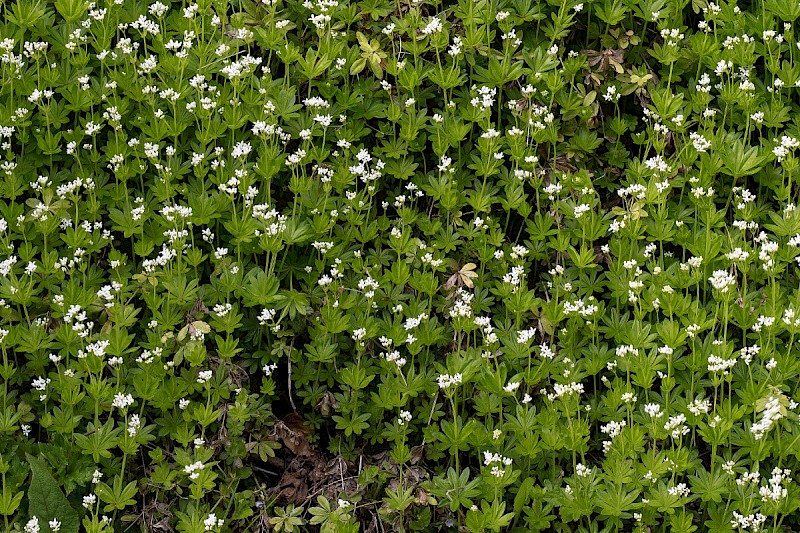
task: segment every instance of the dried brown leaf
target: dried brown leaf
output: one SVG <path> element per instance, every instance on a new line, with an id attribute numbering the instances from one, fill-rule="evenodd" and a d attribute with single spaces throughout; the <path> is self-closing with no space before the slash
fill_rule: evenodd
<path id="1" fill-rule="evenodd" d="M 277 421 L 270 437 L 281 441 L 287 449 L 296 455 L 303 457 L 312 455 L 308 438 L 310 431 L 304 423 L 301 416 L 291 413 L 282 420 Z"/>

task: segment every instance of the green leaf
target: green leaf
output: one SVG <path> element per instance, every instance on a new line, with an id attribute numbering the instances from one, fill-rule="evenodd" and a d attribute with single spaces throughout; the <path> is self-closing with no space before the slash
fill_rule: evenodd
<path id="1" fill-rule="evenodd" d="M 23 492 L 18 492 L 13 497 L 11 491 L 5 490 L 0 497 L 0 514 L 7 516 L 13 515 L 20 503 L 24 494 Z"/>
<path id="2" fill-rule="evenodd" d="M 304 316 L 310 309 L 309 303 L 307 295 L 299 291 L 291 290 L 281 290 L 276 299 L 276 308 L 281 310 L 285 309 L 286 312 L 292 320 L 299 314 Z"/>
<path id="3" fill-rule="evenodd" d="M 533 477 L 529 477 L 524 479 L 524 480 L 520 486 L 514 499 L 514 514 L 519 515 L 532 498 L 532 494 L 535 483 Z"/>
<path id="4" fill-rule="evenodd" d="M 726 492 L 728 488 L 728 479 L 721 471 L 712 472 L 705 470 L 700 470 L 696 476 L 690 476 L 691 485 L 693 494 L 699 495 L 703 502 L 713 501 L 719 503 L 722 501 L 722 497 Z"/>
<path id="5" fill-rule="evenodd" d="M 87 455 L 91 455 L 95 462 L 99 462 L 101 457 L 109 458 L 113 455 L 109 450 L 117 446 L 119 439 L 119 434 L 123 428 L 114 428 L 114 419 L 110 419 L 106 424 L 96 426 L 90 422 L 87 427 L 87 434 L 75 434 L 74 437 L 83 454 Z"/>
<path id="6" fill-rule="evenodd" d="M 256 306 L 265 306 L 274 304 L 276 295 L 279 287 L 279 283 L 277 278 L 268 274 L 262 269 L 255 267 L 250 270 L 245 278 L 243 285 L 237 292 L 243 299 L 244 305 L 249 307 Z"/>
<path id="7" fill-rule="evenodd" d="M 56 9 L 68 23 L 72 24 L 81 19 L 89 8 L 89 4 L 88 0 L 57 0 L 53 3 Z"/>
<path id="8" fill-rule="evenodd" d="M 612 517 L 631 518 L 631 512 L 636 510 L 641 507 L 642 503 L 634 503 L 641 491 L 637 488 L 630 492 L 625 491 L 621 485 L 616 485 L 611 489 L 602 491 L 598 494 L 597 503 L 600 508 L 600 513 L 601 517 Z"/>
<path id="9" fill-rule="evenodd" d="M 736 178 L 754 174 L 758 172 L 766 161 L 766 156 L 760 155 L 758 147 L 746 145 L 739 138 L 730 143 L 730 138 L 727 138 L 720 155 L 722 161 L 724 165 L 721 170 L 724 174 L 732 176 Z"/>
<path id="10" fill-rule="evenodd" d="M 344 413 L 345 416 L 333 416 L 332 419 L 337 423 L 336 428 L 344 430 L 346 436 L 354 435 L 360 435 L 363 431 L 369 427 L 369 423 L 367 422 L 371 416 L 370 413 L 363 413 L 359 414 L 349 411 Z"/>
<path id="11" fill-rule="evenodd" d="M 104 508 L 104 512 L 110 512 L 116 510 L 121 510 L 128 506 L 136 504 L 133 498 L 137 491 L 136 483 L 134 480 L 123 487 L 123 480 L 121 476 L 116 476 L 113 484 L 113 488 L 102 482 L 96 485 L 95 491 L 100 500 L 108 504 Z"/>
<path id="12" fill-rule="evenodd" d="M 61 523 L 60 533 L 77 533 L 79 525 L 78 513 L 70 505 L 59 485 L 44 462 L 26 453 L 27 459 L 32 472 L 31 483 L 27 493 L 29 504 L 29 517 L 37 516 L 40 524 L 46 524 L 55 518 Z"/>

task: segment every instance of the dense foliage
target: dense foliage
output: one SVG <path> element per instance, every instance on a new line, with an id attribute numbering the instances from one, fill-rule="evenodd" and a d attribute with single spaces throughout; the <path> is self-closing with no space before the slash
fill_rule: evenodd
<path id="1" fill-rule="evenodd" d="M 393 0 L 160 0 L 10 0 L 0 4 L 0 345 L 2 349 L 0 427 L 0 511 L 6 531 L 44 532 L 367 531 L 797 531 L 800 527 L 799 361 L 793 345 L 800 330 L 800 118 L 796 0 L 762 0 L 740 4 L 699 0 Z"/>

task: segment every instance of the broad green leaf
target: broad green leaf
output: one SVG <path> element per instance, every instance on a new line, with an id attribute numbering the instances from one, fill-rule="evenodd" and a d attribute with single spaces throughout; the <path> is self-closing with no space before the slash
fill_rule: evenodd
<path id="1" fill-rule="evenodd" d="M 56 518 L 61 524 L 60 533 L 78 533 L 79 521 L 77 512 L 72 508 L 56 480 L 45 463 L 29 454 L 25 454 L 31 470 L 31 481 L 27 493 L 29 505 L 29 517 L 36 516 L 39 520 L 40 526 L 47 523 Z"/>

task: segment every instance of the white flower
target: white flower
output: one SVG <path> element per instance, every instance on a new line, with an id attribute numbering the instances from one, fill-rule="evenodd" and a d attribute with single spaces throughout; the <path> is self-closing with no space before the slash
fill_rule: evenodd
<path id="1" fill-rule="evenodd" d="M 32 381 L 32 385 L 33 389 L 40 392 L 45 390 L 52 380 L 49 378 L 43 378 L 40 376 Z"/>
<path id="2" fill-rule="evenodd" d="M 624 403 L 634 403 L 639 399 L 631 392 L 625 392 L 627 393 L 623 393 L 621 398 Z"/>
<path id="3" fill-rule="evenodd" d="M 711 142 L 703 136 L 695 132 L 690 134 L 690 138 L 696 151 L 702 153 L 707 151 L 711 146 Z"/>
<path id="4" fill-rule="evenodd" d="M 483 451 L 484 460 L 483 462 L 486 467 L 495 463 L 501 464 L 507 466 L 511 466 L 513 463 L 512 459 L 508 458 L 496 453 L 493 453 L 488 451 Z"/>
<path id="5" fill-rule="evenodd" d="M 271 309 L 263 308 L 258 318 L 260 325 L 267 325 L 270 321 L 274 320 L 276 313 L 276 309 Z"/>
<path id="6" fill-rule="evenodd" d="M 528 342 L 533 339 L 536 333 L 536 328 L 530 328 L 526 330 L 522 330 L 517 332 L 517 342 L 520 344 L 524 344 Z"/>
<path id="7" fill-rule="evenodd" d="M 440 389 L 446 389 L 454 385 L 460 384 L 463 380 L 463 375 L 460 373 L 458 373 L 453 375 L 443 374 L 438 377 L 437 380 Z"/>
<path id="8" fill-rule="evenodd" d="M 150 14 L 159 17 L 163 16 L 167 12 L 169 8 L 168 6 L 162 3 L 157 1 L 149 6 L 149 10 Z"/>
<path id="9" fill-rule="evenodd" d="M 574 208 L 573 214 L 576 219 L 580 218 L 582 215 L 591 210 L 591 206 L 588 204 L 580 204 Z"/>
<path id="10" fill-rule="evenodd" d="M 687 260 L 687 262 L 691 267 L 698 268 L 701 266 L 703 260 L 703 256 L 698 256 L 696 257 L 692 257 Z"/>
<path id="11" fill-rule="evenodd" d="M 506 471 L 497 466 L 493 466 L 490 473 L 494 476 L 499 478 L 504 476 L 505 472 Z"/>
<path id="12" fill-rule="evenodd" d="M 39 533 L 40 529 L 38 517 L 33 516 L 26 524 L 22 530 L 26 533 Z"/>
<path id="13" fill-rule="evenodd" d="M 759 493 L 764 503 L 770 502 L 777 502 L 785 499 L 788 495 L 788 490 L 781 484 L 791 482 L 792 472 L 788 469 L 781 469 L 777 467 L 772 470 L 770 479 L 768 481 L 768 485 L 760 486 Z"/>
<path id="14" fill-rule="evenodd" d="M 735 356 L 731 359 L 725 359 L 721 357 L 711 354 L 708 358 L 708 363 L 707 367 L 709 372 L 722 372 L 724 376 L 728 374 L 728 370 L 734 366 L 737 360 Z"/>
<path id="15" fill-rule="evenodd" d="M 671 432 L 672 439 L 679 439 L 683 435 L 689 434 L 689 428 L 685 425 L 686 419 L 685 415 L 679 414 L 680 415 L 673 416 L 669 418 L 668 422 L 664 425 L 664 429 Z"/>
<path id="16" fill-rule="evenodd" d="M 442 30 L 442 25 L 441 20 L 437 17 L 433 17 L 427 25 L 427 26 L 420 31 L 425 35 L 429 35 L 437 33 Z"/>
<path id="17" fill-rule="evenodd" d="M 184 467 L 184 473 L 189 474 L 189 478 L 193 480 L 197 479 L 199 476 L 199 471 L 204 469 L 204 465 L 202 462 L 198 461 L 188 465 Z"/>
<path id="18" fill-rule="evenodd" d="M 617 88 L 612 85 L 607 87 L 606 91 L 603 95 L 603 97 L 606 101 L 610 101 L 617 102 L 620 96 L 617 91 Z"/>
<path id="19" fill-rule="evenodd" d="M 711 407 L 711 401 L 707 398 L 702 399 L 697 399 L 690 403 L 687 407 L 694 416 L 699 416 L 708 413 Z"/>
<path id="20" fill-rule="evenodd" d="M 250 153 L 252 149 L 250 144 L 244 141 L 240 141 L 235 144 L 233 149 L 231 152 L 231 156 L 235 158 L 243 157 Z"/>
<path id="21" fill-rule="evenodd" d="M 713 287 L 723 293 L 726 293 L 730 287 L 734 286 L 736 282 L 735 276 L 724 270 L 716 270 L 710 278 L 707 278 Z"/>
<path id="22" fill-rule="evenodd" d="M 400 415 L 398 419 L 398 424 L 402 426 L 403 425 L 404 425 L 412 419 L 412 414 L 408 411 L 404 410 L 400 410 Z"/>
<path id="23" fill-rule="evenodd" d="M 204 521 L 205 530 L 210 531 L 214 529 L 222 526 L 224 522 L 222 519 L 217 519 L 215 513 L 210 513 Z"/>
<path id="24" fill-rule="evenodd" d="M 93 505 L 95 504 L 97 500 L 97 496 L 94 494 L 90 494 L 83 497 L 82 502 L 83 507 L 84 507 L 88 509 Z"/>
<path id="25" fill-rule="evenodd" d="M 588 477 L 591 473 L 591 468 L 586 467 L 586 466 L 581 463 L 578 463 L 575 468 L 576 474 L 580 477 Z"/>
<path id="26" fill-rule="evenodd" d="M 125 395 L 121 393 L 117 393 L 114 398 L 112 406 L 123 410 L 126 409 L 134 403 L 134 398 L 129 394 Z"/>
<path id="27" fill-rule="evenodd" d="M 691 492 L 685 483 L 679 483 L 679 484 L 669 488 L 668 493 L 673 496 L 688 497 Z"/>
<path id="28" fill-rule="evenodd" d="M 137 433 L 141 427 L 141 422 L 140 418 L 138 414 L 133 414 L 128 422 L 128 426 L 127 430 L 130 437 L 134 437 Z"/>

